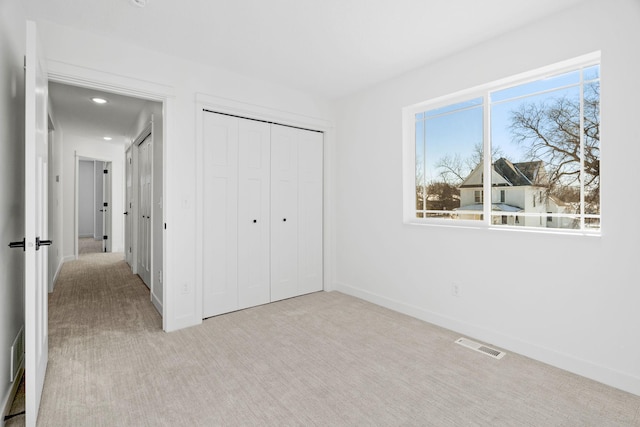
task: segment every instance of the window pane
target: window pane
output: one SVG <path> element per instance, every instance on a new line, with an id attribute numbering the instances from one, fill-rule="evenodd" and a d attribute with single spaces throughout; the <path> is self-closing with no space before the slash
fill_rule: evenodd
<path id="1" fill-rule="evenodd" d="M 482 125 L 483 117 L 482 98 L 460 103 L 425 112 L 425 120 L 416 123 L 416 158 L 418 162 L 424 158 L 423 168 L 416 167 L 416 179 L 421 181 L 420 189 L 424 197 L 415 205 L 419 211 L 422 205 L 424 210 L 417 213 L 418 217 L 482 220 L 482 203 L 477 204 L 472 190 L 469 203 L 461 204 L 461 191 L 460 187 L 475 168 L 482 169 L 481 164 L 483 144 L 483 134 Z M 418 137 L 418 131 L 423 132 L 424 137 Z M 424 151 L 419 147 L 424 143 Z"/>
<path id="2" fill-rule="evenodd" d="M 424 214 L 423 210 L 425 209 L 424 203 L 425 195 L 424 193 L 425 189 L 425 157 L 424 128 L 424 120 L 416 121 L 415 129 L 416 141 L 415 145 L 416 171 L 415 184 L 416 196 L 416 212 L 418 218 L 423 218 Z M 425 116 L 421 113 L 422 118 Z"/>
<path id="3" fill-rule="evenodd" d="M 499 224 L 568 229 L 581 229 L 581 144 L 584 144 L 585 213 L 599 214 L 599 109 L 597 99 L 589 102 L 588 98 L 599 98 L 599 88 L 597 80 L 585 85 L 584 120 L 584 138 L 581 138 L 581 115 L 580 86 L 573 86 L 493 104 L 491 108 L 492 173 L 492 224 Z M 538 81 L 523 86 L 534 87 Z M 503 220 L 507 212 L 507 222 Z"/>
<path id="4" fill-rule="evenodd" d="M 584 200 L 585 202 L 584 213 L 588 215 L 600 215 L 600 135 L 599 131 L 600 127 L 600 89 L 599 80 L 594 80 L 584 85 L 584 128 L 583 132 L 584 138 Z M 588 221 L 585 217 L 585 227 L 590 228 L 599 228 L 599 220 L 595 221 L 596 217 Z"/>

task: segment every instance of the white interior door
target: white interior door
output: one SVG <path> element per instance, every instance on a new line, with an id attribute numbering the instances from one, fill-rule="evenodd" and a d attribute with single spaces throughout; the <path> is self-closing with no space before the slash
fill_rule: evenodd
<path id="1" fill-rule="evenodd" d="M 139 202 L 138 219 L 138 267 L 137 272 L 147 286 L 150 287 L 151 281 L 151 202 L 152 189 L 151 187 L 152 175 L 151 169 L 152 151 L 152 139 L 150 134 L 139 146 L 138 160 L 139 162 L 138 172 L 139 176 L 138 181 L 138 204 Z"/>
<path id="2" fill-rule="evenodd" d="M 37 35 L 35 23 L 28 21 L 26 39 L 25 90 L 25 267 L 24 276 L 25 298 L 25 345 L 26 427 L 35 426 L 43 387 L 48 358 L 48 308 L 46 279 L 47 275 L 47 246 L 40 247 L 39 241 L 47 239 L 47 165 L 48 155 L 47 144 L 48 122 L 47 102 L 48 94 L 48 80 L 43 53 Z"/>
<path id="3" fill-rule="evenodd" d="M 93 190 L 91 195 L 93 196 L 91 202 L 94 208 L 93 214 L 94 218 L 93 231 L 93 236 L 94 240 L 100 240 L 103 246 L 102 250 L 104 251 L 104 245 L 103 241 L 104 231 L 104 215 L 105 209 L 103 204 L 104 180 L 104 166 L 102 161 L 95 160 L 88 162 L 92 165 L 93 173 Z"/>
<path id="4" fill-rule="evenodd" d="M 103 252 L 111 252 L 112 232 L 111 228 L 112 222 L 111 183 L 111 172 L 112 166 L 111 162 L 103 162 L 103 173 L 102 177 L 103 191 L 102 190 L 103 197 L 102 201 L 103 207 Z"/>
<path id="5" fill-rule="evenodd" d="M 239 119 L 238 136 L 238 300 L 240 309 L 266 303 L 270 301 L 270 178 L 270 124 L 246 119 Z"/>
<path id="6" fill-rule="evenodd" d="M 239 118 L 212 113 L 203 113 L 203 135 L 204 139 L 203 150 L 203 188 L 205 196 L 203 202 L 204 219 L 203 266 L 203 317 L 209 317 L 238 309 L 238 177 L 238 134 Z"/>
<path id="7" fill-rule="evenodd" d="M 125 258 L 127 263 L 132 267 L 133 261 L 133 256 L 132 249 L 133 245 L 132 238 L 132 221 L 133 215 L 132 211 L 133 199 L 133 170 L 132 147 L 131 147 L 126 151 L 125 166 L 125 213 L 124 211 L 125 218 Z"/>

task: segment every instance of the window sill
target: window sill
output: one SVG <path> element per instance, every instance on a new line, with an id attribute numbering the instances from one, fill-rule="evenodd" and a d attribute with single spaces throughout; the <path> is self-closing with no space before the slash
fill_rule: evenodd
<path id="1" fill-rule="evenodd" d="M 465 229 L 488 230 L 492 232 L 509 232 L 554 235 L 573 236 L 596 237 L 602 237 L 602 231 L 597 231 L 576 230 L 560 229 L 554 229 L 533 227 L 515 226 L 510 226 L 488 225 L 481 221 L 457 221 L 454 223 L 444 222 L 440 220 L 429 220 L 411 219 L 404 221 L 404 225 L 408 226 L 427 227 L 445 228 L 454 229 Z"/>

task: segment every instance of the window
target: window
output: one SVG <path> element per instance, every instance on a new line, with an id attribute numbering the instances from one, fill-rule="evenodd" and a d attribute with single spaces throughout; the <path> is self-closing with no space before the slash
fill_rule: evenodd
<path id="1" fill-rule="evenodd" d="M 413 123 L 405 135 L 405 148 L 411 144 L 415 160 L 415 173 L 411 193 L 415 194 L 412 212 L 404 217 L 439 223 L 464 222 L 469 224 L 571 230 L 597 233 L 600 229 L 600 73 L 599 58 L 592 55 L 587 60 L 544 70 L 534 77 L 512 79 L 507 83 L 488 85 L 484 88 L 466 92 L 469 96 L 459 96 L 406 108 L 404 114 Z M 486 199 L 482 196 L 487 190 L 492 197 Z"/>
<path id="2" fill-rule="evenodd" d="M 479 204 L 483 203 L 483 191 L 476 191 L 478 190 L 474 191 L 474 199 L 475 203 L 479 203 Z"/>

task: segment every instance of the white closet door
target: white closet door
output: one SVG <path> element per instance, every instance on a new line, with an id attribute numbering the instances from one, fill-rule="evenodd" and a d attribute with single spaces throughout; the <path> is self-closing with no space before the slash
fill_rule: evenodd
<path id="1" fill-rule="evenodd" d="M 308 131 L 300 131 L 300 137 L 298 145 L 298 212 L 299 216 L 298 237 L 298 294 L 304 294 L 323 290 L 323 133 Z"/>
<path id="2" fill-rule="evenodd" d="M 223 115 L 205 112 L 203 116 L 204 205 L 204 231 L 205 241 L 203 247 L 203 317 L 209 317 L 238 309 L 238 182 L 238 127 L 239 119 Z"/>
<path id="3" fill-rule="evenodd" d="M 270 125 L 267 123 L 243 119 L 239 119 L 238 147 L 239 151 L 238 168 L 238 280 L 238 300 L 240 309 L 270 302 L 270 247 L 269 242 L 270 214 L 269 210 L 270 186 Z"/>
<path id="4" fill-rule="evenodd" d="M 277 301 L 298 295 L 298 229 L 299 225 L 298 216 L 298 148 L 299 130 L 292 128 L 273 124 L 272 128 L 271 155 L 271 232 L 271 301 Z"/>
<path id="5" fill-rule="evenodd" d="M 138 185 L 139 212 L 138 241 L 138 274 L 146 285 L 150 288 L 151 278 L 151 267 L 150 263 L 151 239 L 151 181 L 152 173 L 151 169 L 152 143 L 151 136 L 148 136 L 139 146 L 139 151 L 138 155 L 139 165 L 138 170 L 139 176 Z"/>
<path id="6" fill-rule="evenodd" d="M 132 152 L 133 150 L 130 146 L 126 153 L 125 176 L 126 184 L 125 197 L 126 201 L 125 212 L 125 258 L 130 267 L 133 267 L 133 255 L 132 251 L 133 243 L 133 233 L 132 235 L 133 226 L 132 222 L 133 218 L 133 211 L 132 207 L 133 203 L 133 166 L 132 158 L 133 160 Z"/>
<path id="7" fill-rule="evenodd" d="M 272 227 L 271 253 L 272 261 L 271 288 L 272 301 L 279 300 L 322 290 L 322 257 L 323 179 L 323 138 L 321 133 L 273 125 L 272 132 Z"/>

